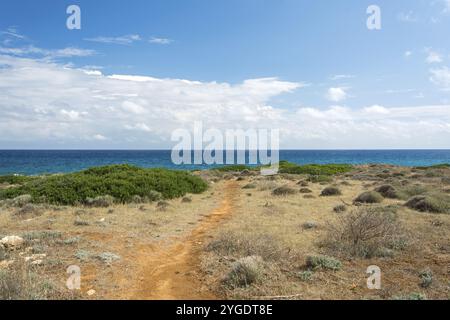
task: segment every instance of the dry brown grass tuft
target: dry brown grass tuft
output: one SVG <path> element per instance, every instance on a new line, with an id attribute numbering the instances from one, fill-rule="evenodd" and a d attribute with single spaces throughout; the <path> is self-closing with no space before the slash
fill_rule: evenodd
<path id="1" fill-rule="evenodd" d="M 328 231 L 322 245 L 341 255 L 346 256 L 368 258 L 385 254 L 386 250 L 401 249 L 405 245 L 406 237 L 401 225 L 392 209 L 370 207 L 366 207 L 338 217 L 337 223 L 328 225 Z"/>

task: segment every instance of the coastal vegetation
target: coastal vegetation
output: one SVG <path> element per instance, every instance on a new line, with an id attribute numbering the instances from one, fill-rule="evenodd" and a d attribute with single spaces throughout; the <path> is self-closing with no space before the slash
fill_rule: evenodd
<path id="1" fill-rule="evenodd" d="M 26 195 L 30 196 L 33 203 L 45 203 L 57 205 L 80 205 L 84 204 L 91 205 L 108 202 L 125 203 L 132 202 L 137 196 L 149 200 L 168 199 L 181 197 L 189 193 L 201 193 L 207 189 L 207 183 L 200 178 L 186 171 L 178 171 L 163 169 L 146 169 L 128 165 L 110 165 L 112 166 L 97 167 L 74 173 L 29 178 L 24 176 L 16 179 L 10 177 L 3 180 L 17 185 L 0 191 L 0 200 L 14 199 Z"/>

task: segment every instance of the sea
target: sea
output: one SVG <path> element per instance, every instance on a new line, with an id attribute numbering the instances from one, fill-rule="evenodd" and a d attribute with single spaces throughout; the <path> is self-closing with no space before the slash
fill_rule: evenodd
<path id="1" fill-rule="evenodd" d="M 150 168 L 166 168 L 183 170 L 202 169 L 208 169 L 214 167 L 206 164 L 189 164 L 177 165 L 172 162 L 170 150 L 0 150 L 0 175 L 14 174 L 31 175 L 74 172 L 96 166 L 116 164 L 128 164 Z M 389 164 L 403 166 L 426 166 L 445 163 L 450 163 L 450 150 L 281 150 L 279 154 L 280 160 L 285 160 L 299 164 L 328 164 L 332 163 L 347 164 Z"/>

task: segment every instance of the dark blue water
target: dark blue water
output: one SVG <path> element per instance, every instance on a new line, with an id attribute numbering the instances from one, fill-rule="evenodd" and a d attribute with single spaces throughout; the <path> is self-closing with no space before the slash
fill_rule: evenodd
<path id="1" fill-rule="evenodd" d="M 67 151 L 54 150 L 50 151 L 40 150 L 0 150 L 0 175 L 9 174 L 37 174 L 71 172 L 80 170 L 95 166 L 126 163 L 146 167 L 163 167 L 175 169 L 208 169 L 207 165 L 186 165 L 178 166 L 173 164 L 171 160 L 171 151 L 167 150 L 137 151 L 79 151 L 75 150 Z M 362 164 L 375 163 L 391 164 L 405 166 L 421 166 L 445 163 L 450 163 L 450 150 L 367 150 L 363 151 L 353 150 L 341 151 L 324 150 L 320 151 L 304 150 L 286 150 L 280 152 L 280 159 L 300 164 L 306 164 L 315 163 L 319 164 L 334 163 Z"/>

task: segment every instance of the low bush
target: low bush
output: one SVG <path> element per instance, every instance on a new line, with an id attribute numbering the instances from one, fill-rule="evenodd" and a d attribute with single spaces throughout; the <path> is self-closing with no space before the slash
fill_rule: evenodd
<path id="1" fill-rule="evenodd" d="M 45 300 L 49 299 L 54 300 L 65 300 L 74 298 L 76 297 L 61 288 L 51 281 L 34 272 L 31 267 L 21 264 L 16 263 L 14 266 L 8 269 L 0 269 L 0 300 Z"/>
<path id="2" fill-rule="evenodd" d="M 323 255 L 318 255 L 320 256 L 308 256 L 306 260 L 306 266 L 310 269 L 314 270 L 323 269 L 337 271 L 341 269 L 342 265 L 342 263 L 338 260 L 332 257 L 327 256 Z"/>
<path id="3" fill-rule="evenodd" d="M 433 272 L 429 269 L 424 269 L 419 275 L 420 281 L 420 285 L 422 288 L 426 288 L 430 287 L 433 281 Z"/>
<path id="4" fill-rule="evenodd" d="M 313 192 L 313 191 L 307 188 L 302 188 L 298 191 L 303 194 L 308 194 Z"/>
<path id="5" fill-rule="evenodd" d="M 337 196 L 342 194 L 342 193 L 339 188 L 331 186 L 326 188 L 321 192 L 321 196 Z"/>
<path id="6" fill-rule="evenodd" d="M 285 261 L 289 259 L 289 253 L 280 243 L 276 238 L 268 235 L 251 235 L 244 233 L 227 232 L 229 233 L 222 233 L 214 240 L 207 245 L 206 250 L 224 256 L 231 256 L 236 258 L 240 258 L 248 256 L 260 256 L 266 261 L 271 261 L 275 262 L 280 261 Z"/>
<path id="7" fill-rule="evenodd" d="M 387 198 L 394 199 L 398 198 L 398 194 L 396 189 L 393 186 L 389 185 L 384 185 L 375 189 L 376 192 L 380 193 L 383 197 Z"/>
<path id="8" fill-rule="evenodd" d="M 109 195 L 114 197 L 115 201 L 121 203 L 130 203 L 136 195 L 144 198 L 155 199 L 159 194 L 166 199 L 181 197 L 188 193 L 201 193 L 207 189 L 207 183 L 199 177 L 193 175 L 186 171 L 178 171 L 163 169 L 146 169 L 128 165 L 111 165 L 113 166 L 97 167 L 75 173 L 48 176 L 27 182 L 21 186 L 0 190 L 0 199 L 10 199 L 29 194 L 34 202 L 45 202 L 57 205 L 73 205 L 82 204 L 89 198 L 94 199 L 98 197 Z"/>
<path id="9" fill-rule="evenodd" d="M 273 190 L 272 194 L 276 196 L 286 196 L 296 194 L 297 192 L 296 190 L 288 186 L 282 186 Z"/>
<path id="10" fill-rule="evenodd" d="M 333 208 L 333 211 L 336 213 L 341 213 L 347 211 L 347 206 L 342 204 L 343 205 L 338 205 Z"/>
<path id="11" fill-rule="evenodd" d="M 216 168 L 214 169 L 220 172 L 241 172 L 245 171 L 248 172 L 257 170 L 257 168 L 248 166 L 246 165 L 226 165 L 228 166 L 224 166 Z"/>
<path id="12" fill-rule="evenodd" d="M 331 176 L 323 175 L 309 175 L 309 178 L 308 176 L 307 181 L 314 183 L 330 183 L 334 180 L 333 179 Z"/>
<path id="13" fill-rule="evenodd" d="M 361 194 L 353 201 L 356 203 L 367 203 L 371 204 L 376 203 L 381 203 L 383 200 L 383 196 L 379 193 L 375 191 L 369 191 Z"/>
<path id="14" fill-rule="evenodd" d="M 86 199 L 84 204 L 87 206 L 92 207 L 102 207 L 106 208 L 111 206 L 113 205 L 115 201 L 114 197 L 107 195 L 103 195 L 105 196 L 100 196 L 93 198 L 88 198 Z M 135 195 L 132 199 L 133 202 L 135 199 Z"/>
<path id="15" fill-rule="evenodd" d="M 324 165 L 317 164 L 299 165 L 287 162 L 288 161 L 280 161 L 280 170 L 279 168 L 280 173 L 298 174 L 321 175 L 333 175 L 345 173 L 351 171 L 353 168 L 353 166 L 346 164 L 322 164 Z"/>
<path id="16" fill-rule="evenodd" d="M 264 270 L 264 262 L 262 258 L 258 256 L 249 256 L 240 259 L 234 263 L 231 269 L 223 281 L 227 285 L 231 287 L 243 287 L 248 286 L 252 284 L 261 280 L 263 276 Z"/>
<path id="17" fill-rule="evenodd" d="M 401 225 L 397 220 L 397 216 L 394 209 L 390 208 L 374 208 L 366 207 L 338 217 L 337 223 L 328 224 L 328 231 L 324 240 L 323 245 L 332 251 L 345 256 L 368 258 L 379 255 L 388 249 L 395 250 L 402 250 L 407 244 L 407 237 Z"/>
<path id="18" fill-rule="evenodd" d="M 439 213 L 450 214 L 450 196 L 443 194 L 436 193 L 420 196 L 415 196 L 408 200 L 405 204 L 408 208 L 422 212 Z"/>
<path id="19" fill-rule="evenodd" d="M 3 176 L 0 176 L 0 184 L 20 185 L 21 185 L 34 180 L 39 179 L 39 177 L 30 176 L 18 175 L 7 175 Z"/>

